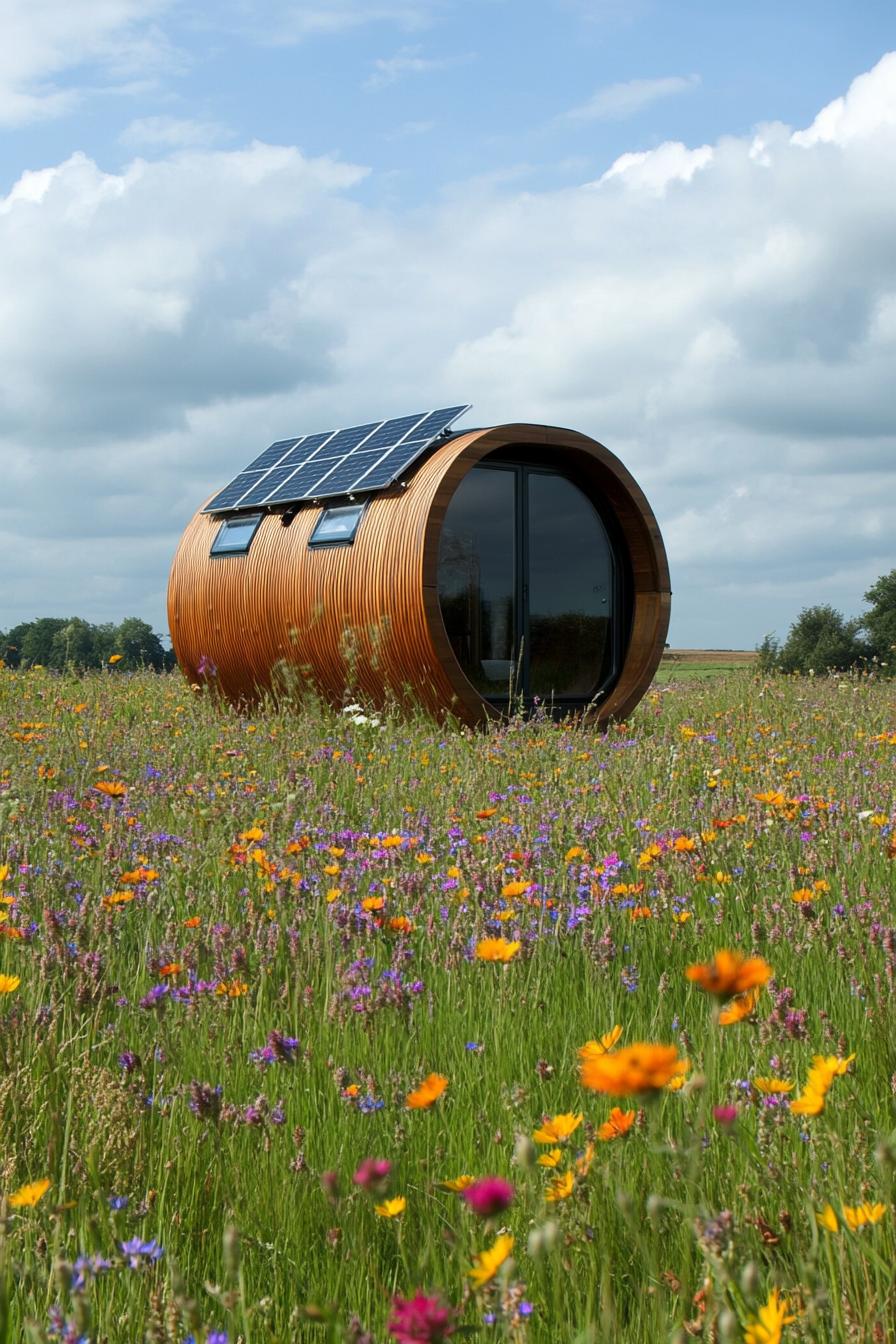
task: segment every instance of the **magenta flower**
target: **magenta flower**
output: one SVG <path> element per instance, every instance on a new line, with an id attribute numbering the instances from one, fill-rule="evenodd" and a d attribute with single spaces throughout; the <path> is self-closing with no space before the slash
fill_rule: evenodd
<path id="1" fill-rule="evenodd" d="M 722 1105 L 714 1107 L 712 1113 L 714 1118 L 718 1124 L 725 1128 L 731 1128 L 735 1123 L 738 1117 L 738 1108 L 734 1105 Z"/>
<path id="2" fill-rule="evenodd" d="M 391 1171 L 391 1164 L 388 1160 L 382 1159 L 367 1158 L 362 1161 L 354 1174 L 353 1180 L 356 1185 L 369 1192 L 378 1195 L 383 1193 L 387 1184 Z"/>
<path id="3" fill-rule="evenodd" d="M 461 1192 L 463 1198 L 479 1217 L 490 1217 L 502 1212 L 511 1204 L 515 1193 L 513 1185 L 499 1177 L 489 1176 L 476 1181 Z"/>
<path id="4" fill-rule="evenodd" d="M 446 1306 L 437 1296 L 429 1297 L 419 1291 L 412 1299 L 404 1299 L 398 1296 L 394 1296 L 392 1314 L 387 1324 L 390 1335 L 400 1344 L 436 1344 L 449 1338 L 454 1332 L 453 1322 L 454 1312 L 450 1306 Z"/>

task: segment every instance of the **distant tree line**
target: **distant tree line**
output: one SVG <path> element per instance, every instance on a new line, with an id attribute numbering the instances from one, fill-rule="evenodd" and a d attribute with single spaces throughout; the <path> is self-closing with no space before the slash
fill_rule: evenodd
<path id="1" fill-rule="evenodd" d="M 891 675 L 896 674 L 896 569 L 876 581 L 864 596 L 870 608 L 862 616 L 848 619 L 830 605 L 820 605 L 807 608 L 800 613 L 782 645 L 773 635 L 767 635 L 758 649 L 760 668 L 788 673 L 843 671 L 858 667 L 873 667 Z"/>
<path id="2" fill-rule="evenodd" d="M 164 649 L 159 637 L 146 622 L 134 617 L 127 618 L 117 625 L 113 623 L 94 625 L 80 618 L 57 618 L 45 617 L 19 624 L 0 636 L 0 656 L 7 666 L 28 668 L 39 665 L 56 670 L 72 667 L 80 669 L 99 668 L 111 662 L 121 670 L 153 669 L 157 671 L 167 670 L 176 664 L 173 653 Z"/>

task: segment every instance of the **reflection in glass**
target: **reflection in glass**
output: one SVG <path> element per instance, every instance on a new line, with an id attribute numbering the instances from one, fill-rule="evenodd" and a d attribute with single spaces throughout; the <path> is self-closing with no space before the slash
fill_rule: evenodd
<path id="1" fill-rule="evenodd" d="M 605 529 L 594 507 L 576 485 L 561 475 L 528 471 L 528 695 L 588 699 L 603 681 L 612 663 L 611 629 L 614 581 L 612 554 Z"/>
<path id="2" fill-rule="evenodd" d="M 515 523 L 516 475 L 515 470 L 473 469 L 462 481 L 450 502 L 441 534 L 438 575 L 440 605 L 449 639 L 466 676 L 483 696 L 504 696 L 513 676 L 516 651 L 516 606 Z"/>

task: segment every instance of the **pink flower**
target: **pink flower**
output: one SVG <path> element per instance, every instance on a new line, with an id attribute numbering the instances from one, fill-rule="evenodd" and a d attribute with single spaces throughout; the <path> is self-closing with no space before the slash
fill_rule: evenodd
<path id="1" fill-rule="evenodd" d="M 385 1191 L 391 1171 L 391 1164 L 388 1160 L 382 1159 L 367 1158 L 362 1161 L 354 1174 L 353 1180 L 356 1185 L 369 1192 L 378 1195 Z"/>
<path id="2" fill-rule="evenodd" d="M 713 1116 L 717 1123 L 725 1128 L 731 1128 L 736 1122 L 738 1115 L 738 1108 L 734 1105 L 721 1105 L 713 1108 Z"/>
<path id="3" fill-rule="evenodd" d="M 511 1204 L 515 1193 L 513 1185 L 499 1177 L 489 1176 L 476 1181 L 462 1191 L 462 1197 L 479 1217 L 490 1217 L 503 1211 Z"/>
<path id="4" fill-rule="evenodd" d="M 454 1311 L 436 1296 L 429 1297 L 419 1292 L 411 1299 L 404 1299 L 398 1296 L 394 1297 L 392 1314 L 387 1324 L 389 1332 L 399 1344 L 436 1344 L 449 1338 L 454 1332 L 453 1323 Z"/>

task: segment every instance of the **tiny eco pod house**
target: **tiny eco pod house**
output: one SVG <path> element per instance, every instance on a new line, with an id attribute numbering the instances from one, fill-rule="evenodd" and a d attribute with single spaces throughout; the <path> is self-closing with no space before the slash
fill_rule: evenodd
<path id="1" fill-rule="evenodd" d="M 250 701 L 290 666 L 336 706 L 357 695 L 377 706 L 395 699 L 473 724 L 518 704 L 547 706 L 550 712 L 588 711 L 598 722 L 626 716 L 648 688 L 663 653 L 670 610 L 669 574 L 662 538 L 645 496 L 621 462 L 597 441 L 571 430 L 519 423 L 457 432 L 451 426 L 468 407 L 460 406 L 275 442 L 198 511 L 188 524 L 173 560 L 168 589 L 169 628 L 178 662 L 191 683 L 212 672 L 221 691 L 233 701 Z"/>

